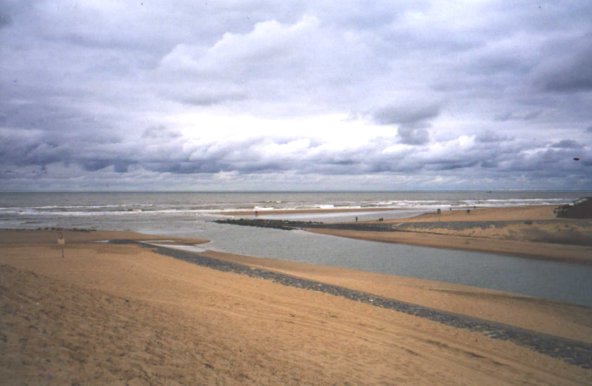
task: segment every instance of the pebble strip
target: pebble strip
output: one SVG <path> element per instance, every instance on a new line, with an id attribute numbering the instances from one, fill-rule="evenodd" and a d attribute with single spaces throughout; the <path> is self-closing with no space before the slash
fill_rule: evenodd
<path id="1" fill-rule="evenodd" d="M 322 292 L 375 306 L 400 312 L 427 319 L 454 327 L 481 333 L 493 339 L 506 340 L 549 356 L 561 359 L 570 364 L 592 370 L 592 344 L 532 331 L 504 324 L 463 315 L 455 314 L 379 296 L 338 286 L 295 277 L 289 275 L 207 257 L 191 252 L 158 246 L 154 246 L 138 243 L 143 246 L 151 248 L 157 253 L 221 271 L 246 275 L 251 277 L 269 280 L 283 285 Z M 112 240 L 111 243 L 137 243 L 130 240 Z"/>
<path id="2" fill-rule="evenodd" d="M 213 222 L 221 224 L 269 228 L 285 230 L 291 230 L 309 228 L 331 229 L 344 230 L 370 231 L 381 232 L 389 232 L 393 231 L 393 226 L 390 224 L 377 224 L 355 223 L 328 223 L 308 221 L 276 220 L 262 219 L 229 219 L 217 220 Z"/>

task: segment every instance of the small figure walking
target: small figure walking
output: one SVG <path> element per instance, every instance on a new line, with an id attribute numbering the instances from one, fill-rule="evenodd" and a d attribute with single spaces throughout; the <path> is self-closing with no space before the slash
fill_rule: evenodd
<path id="1" fill-rule="evenodd" d="M 358 222 L 358 216 L 355 217 L 355 222 Z"/>

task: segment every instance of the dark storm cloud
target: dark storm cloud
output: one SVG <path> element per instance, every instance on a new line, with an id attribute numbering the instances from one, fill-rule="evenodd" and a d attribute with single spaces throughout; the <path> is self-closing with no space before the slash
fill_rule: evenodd
<path id="1" fill-rule="evenodd" d="M 528 121 L 533 120 L 539 117 L 543 112 L 542 110 L 534 110 L 536 111 L 524 112 L 523 113 L 517 112 L 507 112 L 496 116 L 495 119 L 502 122 L 511 120 Z"/>
<path id="2" fill-rule="evenodd" d="M 130 165 L 135 165 L 137 162 L 133 160 L 119 159 L 101 159 L 100 157 L 96 157 L 91 159 L 79 159 L 75 161 L 78 165 L 80 165 L 85 171 L 94 172 L 110 168 L 116 173 L 128 173 Z"/>
<path id="3" fill-rule="evenodd" d="M 0 29 L 11 24 L 12 20 L 12 18 L 7 14 L 0 10 Z"/>
<path id="4" fill-rule="evenodd" d="M 400 138 L 402 143 L 406 144 L 415 145 L 419 145 L 428 143 L 430 141 L 430 137 L 429 133 L 426 128 L 422 128 L 401 126 L 398 130 L 398 134 Z"/>
<path id="5" fill-rule="evenodd" d="M 416 145 L 427 144 L 430 140 L 430 136 L 427 129 L 430 125 L 430 121 L 435 118 L 440 114 L 440 107 L 438 104 L 426 105 L 416 104 L 418 105 L 397 105 L 387 106 L 376 110 L 373 114 L 373 118 L 377 123 L 385 125 L 398 125 L 398 130 L 397 132 L 401 142 L 405 144 Z"/>
<path id="6" fill-rule="evenodd" d="M 180 145 L 171 147 L 175 150 L 167 156 L 155 157 L 146 156 L 141 159 L 141 164 L 148 170 L 160 172 L 187 174 L 202 173 L 216 173 L 228 171 L 238 171 L 242 173 L 267 172 L 274 172 L 286 170 L 295 165 L 290 165 L 290 154 L 284 160 L 273 158 L 265 158 L 255 148 L 270 141 L 261 137 L 261 139 L 242 142 L 213 143 L 188 147 Z"/>
<path id="7" fill-rule="evenodd" d="M 165 140 L 181 138 L 182 134 L 176 130 L 172 130 L 162 125 L 158 126 L 153 126 L 146 129 L 142 134 L 142 138 L 147 139 Z"/>
<path id="8" fill-rule="evenodd" d="M 423 125 L 428 121 L 438 116 L 441 108 L 435 104 L 433 105 L 422 106 L 420 105 L 404 106 L 396 105 L 384 107 L 377 110 L 373 115 L 375 121 L 381 124 L 397 124 L 411 126 Z"/>
<path id="9" fill-rule="evenodd" d="M 592 56 L 592 33 L 588 33 L 570 41 L 565 41 L 557 48 L 557 52 L 553 53 L 550 59 L 543 63 L 537 70 L 535 74 L 535 85 L 544 91 L 553 92 L 580 92 L 592 90 L 592 67 L 589 60 Z"/>
<path id="10" fill-rule="evenodd" d="M 219 93 L 198 93 L 180 98 L 179 101 L 190 105 L 203 106 L 210 106 L 220 104 L 227 102 L 239 101 L 247 98 L 247 93 L 234 92 L 227 93 L 221 92 Z"/>
<path id="11" fill-rule="evenodd" d="M 11 133 L 4 129 L 0 134 L 0 158 L 2 164 L 25 165 L 35 163 L 35 159 L 30 159 L 29 154 L 42 145 L 37 138 L 33 138 L 33 136 L 23 136 L 16 133 Z"/>
<path id="12" fill-rule="evenodd" d="M 486 131 L 482 133 L 481 133 L 476 136 L 476 141 L 479 143 L 500 143 L 502 142 L 511 140 L 512 138 L 508 136 L 502 135 L 499 134 L 492 131 Z"/>
<path id="13" fill-rule="evenodd" d="M 90 121 L 89 117 L 85 117 L 78 112 L 58 103 L 38 99 L 28 101 L 24 100 L 19 103 L 7 103 L 0 101 L 0 108 L 4 117 L 3 124 L 9 127 L 19 127 L 23 129 L 37 129 L 46 132 L 54 132 L 54 134 L 61 135 L 70 130 L 78 130 L 81 125 L 81 121 Z"/>
<path id="14" fill-rule="evenodd" d="M 562 140 L 558 142 L 551 145 L 551 147 L 556 148 L 573 149 L 577 149 L 585 147 L 581 144 L 573 140 Z"/>

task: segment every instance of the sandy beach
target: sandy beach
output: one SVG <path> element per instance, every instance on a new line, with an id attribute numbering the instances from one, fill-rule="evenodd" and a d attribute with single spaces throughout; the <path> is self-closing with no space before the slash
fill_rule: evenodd
<path id="1" fill-rule="evenodd" d="M 0 345 L 0 386 L 43 385 L 166 385 L 592 385 L 592 70 L 592 1 L 380 1 L 136 1 L 0 0 Z"/>
<path id="2" fill-rule="evenodd" d="M 108 239 L 154 239 L 154 236 L 112 232 L 65 232 L 64 258 L 53 231 L 0 231 L 0 257 L 1 295 L 0 378 L 3 384 L 210 384 L 462 384 L 590 384 L 592 372 L 507 341 L 492 339 L 482 334 L 318 292 L 280 285 L 271 281 L 206 268 L 158 254 L 140 246 L 96 243 Z M 548 334 L 590 343 L 592 334 L 592 309 L 449 284 L 411 279 L 209 252 L 210 256 L 395 298 L 452 312 L 480 317 Z"/>

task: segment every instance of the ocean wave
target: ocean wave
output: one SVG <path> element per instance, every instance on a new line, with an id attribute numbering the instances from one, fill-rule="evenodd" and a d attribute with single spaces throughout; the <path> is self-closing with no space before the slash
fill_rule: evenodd
<path id="1" fill-rule="evenodd" d="M 271 200 L 236 202 L 218 202 L 214 199 L 209 202 L 192 203 L 178 202 L 162 203 L 138 202 L 77 205 L 54 205 L 4 206 L 0 207 L 0 214 L 4 217 L 32 217 L 41 216 L 71 217 L 126 216 L 148 216 L 152 215 L 181 216 L 202 216 L 227 212 L 249 212 L 258 211 L 265 212 L 277 210 L 315 210 L 319 209 L 333 211 L 357 209 L 409 209 L 428 210 L 471 207 L 504 207 L 534 205 L 561 205 L 574 201 L 573 197 L 498 197 L 454 198 L 443 197 L 436 199 L 369 199 L 365 197 L 358 200 L 337 200 L 331 201 L 331 196 L 328 194 L 316 202 L 312 197 L 307 200 L 298 199 L 292 200 Z"/>

